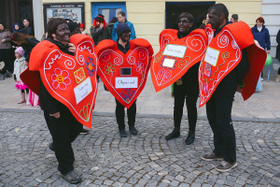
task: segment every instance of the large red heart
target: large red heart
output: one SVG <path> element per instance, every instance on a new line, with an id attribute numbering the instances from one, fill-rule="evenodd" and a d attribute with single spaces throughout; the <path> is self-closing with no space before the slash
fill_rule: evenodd
<path id="1" fill-rule="evenodd" d="M 193 31 L 187 36 L 183 38 L 179 39 L 177 36 L 178 31 L 171 29 L 166 29 L 161 32 L 160 37 L 160 50 L 154 57 L 151 64 L 151 77 L 156 91 L 160 91 L 164 88 L 169 86 L 175 82 L 185 74 L 188 70 L 188 69 L 201 60 L 206 48 L 207 37 L 204 31 L 200 29 L 197 29 Z"/>
<path id="2" fill-rule="evenodd" d="M 76 46 L 75 56 L 69 55 L 64 53 L 54 44 L 46 40 L 41 42 L 35 46 L 30 56 L 29 71 L 39 71 L 43 84 L 51 95 L 57 100 L 64 104 L 71 112 L 78 121 L 91 129 L 92 117 L 92 113 L 98 88 L 98 84 L 96 79 L 98 64 L 98 59 L 94 51 L 94 44 L 91 38 L 85 35 L 77 34 L 70 38 L 70 42 Z M 32 88 L 38 86 L 31 83 L 30 87 Z M 28 77 L 28 72 L 21 78 Z M 28 80 L 24 80 L 28 85 L 30 84 Z"/>
<path id="3" fill-rule="evenodd" d="M 147 78 L 147 74 L 150 66 L 150 62 L 153 54 L 153 50 L 152 47 L 148 41 L 144 39 L 135 39 L 130 41 L 130 48 L 126 54 L 125 54 L 118 49 L 117 43 L 112 40 L 104 40 L 99 43 L 96 48 L 96 53 L 99 59 L 100 64 L 98 74 L 107 88 L 121 104 L 128 108 L 133 104 L 136 99 L 143 89 L 145 85 Z"/>
<path id="4" fill-rule="evenodd" d="M 241 50 L 246 48 L 248 61 L 249 61 L 249 70 L 245 76 L 244 79 L 245 84 L 242 90 L 242 95 L 244 100 L 248 99 L 255 91 L 256 85 L 261 71 L 264 65 L 266 58 L 266 52 L 262 49 L 255 45 L 253 36 L 250 28 L 245 22 L 239 21 L 241 22 L 226 25 L 218 35 L 214 39 L 213 36 L 214 31 L 213 31 L 210 24 L 205 27 L 209 40 L 209 44 L 203 59 L 202 59 L 199 70 L 199 88 L 200 98 L 199 107 L 203 106 L 211 97 L 215 90 L 219 84 L 239 63 L 242 58 L 242 52 Z M 242 30 L 242 33 L 239 31 Z"/>

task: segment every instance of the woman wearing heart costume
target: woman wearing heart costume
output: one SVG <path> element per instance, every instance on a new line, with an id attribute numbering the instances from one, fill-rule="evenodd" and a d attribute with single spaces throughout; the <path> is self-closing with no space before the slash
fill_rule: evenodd
<path id="1" fill-rule="evenodd" d="M 206 161 L 223 160 L 214 168 L 221 172 L 225 172 L 229 171 L 237 166 L 236 157 L 236 138 L 231 117 L 231 113 L 234 95 L 236 91 L 240 91 L 245 101 L 254 93 L 259 75 L 264 65 L 266 58 L 266 52 L 262 49 L 256 46 L 254 40 L 250 27 L 246 23 L 241 21 L 236 23 L 228 24 L 228 11 L 225 5 L 221 4 L 214 4 L 208 10 L 210 24 L 206 25 L 205 30 L 208 36 L 208 46 L 204 57 L 201 62 L 199 69 L 199 79 L 200 107 L 206 103 L 206 111 L 208 120 L 214 135 L 214 151 L 200 157 Z"/>
<path id="2" fill-rule="evenodd" d="M 184 103 L 186 100 L 187 109 L 188 113 L 189 131 L 188 135 L 185 141 L 185 144 L 189 145 L 193 143 L 195 138 L 195 131 L 197 119 L 197 109 L 196 104 L 197 102 L 199 89 L 198 84 L 198 71 L 199 63 L 197 63 L 191 67 L 179 80 L 174 83 L 174 129 L 170 134 L 165 137 L 166 140 L 170 140 L 176 138 L 180 136 L 180 128 L 183 112 Z M 178 19 L 178 30 L 177 35 L 178 39 L 184 38 L 190 34 L 194 30 L 191 28 L 193 25 L 193 16 L 189 13 L 182 13 Z"/>
<path id="3" fill-rule="evenodd" d="M 50 19 L 47 28 L 48 34 L 48 38 L 37 45 L 33 50 L 31 54 L 29 66 L 30 70 L 40 70 L 39 81 L 40 87 L 39 96 L 41 108 L 44 112 L 44 116 L 48 127 L 52 137 L 53 142 L 50 146 L 50 149 L 54 151 L 58 162 L 58 169 L 61 173 L 64 179 L 71 183 L 75 184 L 81 182 L 81 178 L 74 170 L 73 164 L 75 159 L 73 150 L 71 144 L 76 138 L 82 129 L 82 124 L 78 122 L 68 108 L 63 104 L 53 97 L 54 95 L 47 86 L 46 81 L 45 75 L 40 69 L 45 60 L 45 53 L 53 54 L 49 52 L 58 48 L 61 51 L 66 54 L 73 55 L 76 49 L 75 44 L 69 43 L 70 37 L 70 31 L 65 19 L 58 18 Z M 70 72 L 66 77 L 66 71 L 58 68 L 55 71 L 57 79 L 61 72 L 61 78 L 55 82 L 52 84 L 59 89 L 65 89 L 70 83 Z M 54 55 L 52 60 L 56 60 Z M 50 63 L 47 66 L 52 67 Z M 58 63 L 60 62 L 56 61 L 54 62 Z M 61 84 L 58 84 L 59 80 Z M 45 71 L 47 67 L 44 68 Z"/>
<path id="4" fill-rule="evenodd" d="M 127 134 L 125 130 L 125 114 L 124 109 L 126 106 L 127 111 L 129 130 L 133 136 L 139 134 L 135 127 L 136 107 L 136 98 L 141 92 L 145 85 L 150 62 L 153 54 L 153 50 L 149 42 L 143 39 L 139 39 L 129 40 L 131 32 L 129 26 L 125 23 L 119 23 L 116 30 L 118 37 L 117 42 L 110 40 L 104 40 L 100 42 L 96 48 L 96 53 L 99 59 L 100 64 L 98 73 L 103 82 L 108 90 L 113 94 L 116 99 L 116 109 L 115 113 L 119 129 L 119 133 L 121 137 L 127 137 Z"/>

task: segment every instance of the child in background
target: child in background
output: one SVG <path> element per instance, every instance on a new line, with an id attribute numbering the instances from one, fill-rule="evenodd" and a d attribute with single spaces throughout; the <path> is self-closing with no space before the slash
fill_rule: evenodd
<path id="1" fill-rule="evenodd" d="M 25 58 L 23 57 L 24 53 L 24 51 L 22 47 L 17 47 L 15 51 L 15 55 L 16 59 L 14 62 L 14 79 L 16 83 L 15 85 L 18 90 L 21 90 L 21 98 L 18 104 L 21 104 L 26 102 L 25 97 L 25 90 L 27 94 L 28 94 L 29 89 L 27 87 L 21 80 L 20 77 L 20 75 L 27 67 L 24 62 L 25 62 Z"/>

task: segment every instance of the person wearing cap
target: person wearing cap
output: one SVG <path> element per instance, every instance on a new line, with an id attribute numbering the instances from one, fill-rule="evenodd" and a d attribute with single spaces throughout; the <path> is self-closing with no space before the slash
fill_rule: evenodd
<path id="1" fill-rule="evenodd" d="M 94 18 L 93 25 L 90 29 L 91 34 L 94 41 L 95 47 L 101 41 L 105 39 L 109 39 L 109 31 L 107 27 L 107 24 L 105 20 L 103 15 L 102 14 L 98 14 L 96 18 Z"/>
<path id="2" fill-rule="evenodd" d="M 136 37 L 136 35 L 134 27 L 132 23 L 128 21 L 127 20 L 125 16 L 126 16 L 124 11 L 120 11 L 119 13 L 118 11 L 117 19 L 118 17 L 118 22 L 115 23 L 112 31 L 112 40 L 116 41 L 118 40 L 118 36 L 116 30 L 116 29 L 118 25 L 118 24 L 122 23 L 126 23 L 129 26 L 131 33 L 129 40 L 135 39 Z"/>
<path id="3" fill-rule="evenodd" d="M 130 44 L 129 41 L 131 33 L 131 31 L 129 27 L 126 23 L 121 23 L 117 25 L 116 32 L 118 37 L 117 44 L 119 50 L 126 54 L 130 48 Z M 125 125 L 124 121 L 125 115 L 124 108 L 125 108 L 116 98 L 116 108 L 115 113 L 117 121 L 119 128 L 119 133 L 121 137 L 127 137 L 127 134 L 125 130 Z M 135 127 L 136 107 L 136 100 L 128 110 L 127 108 L 128 123 L 129 127 L 129 131 L 130 131 L 132 135 L 137 135 L 138 133 L 137 129 Z"/>
<path id="4" fill-rule="evenodd" d="M 83 34 L 87 34 L 86 31 L 85 27 L 83 23 L 80 23 L 79 28 L 81 33 Z"/>

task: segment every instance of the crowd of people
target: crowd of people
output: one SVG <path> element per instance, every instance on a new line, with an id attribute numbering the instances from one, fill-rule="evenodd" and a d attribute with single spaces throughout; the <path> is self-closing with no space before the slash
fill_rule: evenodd
<path id="1" fill-rule="evenodd" d="M 44 116 L 53 141 L 49 146 L 55 153 L 58 163 L 58 169 L 61 173 L 64 179 L 71 183 L 80 183 L 82 179 L 80 175 L 75 172 L 73 164 L 75 159 L 73 150 L 71 144 L 80 133 L 86 134 L 90 132 L 82 127 L 84 126 L 76 119 L 67 106 L 57 100 L 44 82 L 45 77 L 39 72 L 39 95 L 35 94 L 21 79 L 20 75 L 26 68 L 35 67 L 38 62 L 30 61 L 30 57 L 32 50 L 38 48 L 39 41 L 33 35 L 33 31 L 29 24 L 29 20 L 24 18 L 23 23 L 24 27 L 20 28 L 19 24 L 15 23 L 12 33 L 5 29 L 4 25 L 0 22 L 0 61 L 5 62 L 0 72 L 0 80 L 4 80 L 7 77 L 14 75 L 15 86 L 20 92 L 20 99 L 17 104 L 27 103 L 28 105 L 39 106 L 44 112 Z M 241 91 L 244 86 L 244 78 L 249 70 L 248 50 L 247 52 L 243 45 L 242 52 L 242 57 L 234 68 L 222 78 L 206 103 L 206 112 L 209 123 L 214 134 L 214 149 L 212 152 L 202 155 L 201 159 L 206 161 L 221 160 L 221 162 L 216 168 L 218 171 L 223 172 L 229 171 L 237 166 L 236 157 L 236 144 L 234 128 L 232 123 L 231 114 L 235 91 Z M 173 83 L 174 89 L 174 113 L 173 111 L 174 127 L 172 132 L 165 137 L 167 141 L 179 137 L 180 133 L 184 104 L 186 102 L 188 117 L 188 123 L 189 129 L 185 144 L 189 145 L 193 143 L 195 139 L 195 133 L 197 118 L 197 101 L 201 92 L 207 92 L 206 87 L 200 87 L 199 78 L 204 76 L 200 68 L 209 67 L 209 63 L 202 59 L 187 70 L 182 77 Z M 125 12 L 121 11 L 112 20 L 110 23 L 106 23 L 103 15 L 99 14 L 95 17 L 92 25 L 90 29 L 90 35 L 98 52 L 101 44 L 103 49 L 111 49 L 124 58 L 128 51 L 140 46 L 141 47 L 148 50 L 149 46 L 137 42 L 135 30 L 133 24 L 127 20 Z M 87 34 L 85 27 L 83 23 L 77 23 L 59 18 L 53 18 L 48 21 L 47 31 L 43 37 L 44 42 L 51 47 L 53 45 L 65 54 L 74 55 L 77 47 L 69 41 L 74 34 Z M 239 27 L 238 14 L 233 14 L 229 22 L 228 18 L 229 14 L 227 7 L 222 4 L 215 4 L 209 8 L 206 18 L 199 27 L 202 28 L 207 27 L 213 29 L 213 40 L 207 45 L 211 46 L 217 39 L 220 35 L 222 30 L 226 27 L 230 30 L 231 26 Z M 127 108 L 127 113 L 129 130 L 132 135 L 137 135 L 138 131 L 135 126 L 136 118 L 136 98 L 128 107 L 116 97 L 116 108 L 115 112 L 120 138 L 129 136 L 125 130 L 125 113 L 124 109 Z M 265 20 L 260 16 L 256 21 L 256 25 L 251 28 L 251 34 L 268 55 L 271 48 L 269 30 L 264 26 Z M 174 41 L 186 38 L 194 29 L 193 16 L 189 13 L 185 12 L 180 15 L 177 22 L 178 25 L 177 36 Z M 109 74 L 118 71 L 126 76 L 130 76 L 134 73 L 131 68 L 121 69 L 121 65 L 113 67 L 111 63 L 110 70 L 108 65 L 105 73 Z M 280 61 L 280 45 L 278 45 L 276 58 Z M 277 43 L 280 44 L 280 29 L 277 35 Z M 104 88 L 113 94 L 114 84 L 111 88 Z M 280 81 L 280 67 L 276 81 Z M 143 73 L 140 70 L 143 66 L 139 64 L 137 71 Z M 104 42 L 109 39 L 108 44 L 113 44 L 107 46 Z M 101 76 L 102 81 L 105 81 L 105 76 Z M 127 103 L 132 98 L 126 98 Z M 36 60 L 42 61 L 45 59 L 38 59 Z M 210 77 L 212 72 L 208 72 Z"/>

